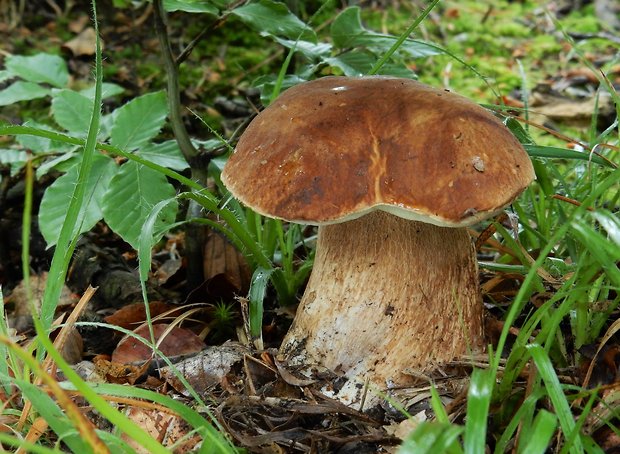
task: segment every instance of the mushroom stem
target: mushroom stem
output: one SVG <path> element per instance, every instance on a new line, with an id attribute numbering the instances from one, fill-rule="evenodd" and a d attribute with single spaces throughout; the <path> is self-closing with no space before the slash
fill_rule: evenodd
<path id="1" fill-rule="evenodd" d="M 407 384 L 405 369 L 424 370 L 468 352 L 483 349 L 482 306 L 480 302 L 476 255 L 466 229 L 441 227 L 400 218 L 382 211 L 376 211 L 352 221 L 320 227 L 313 271 L 293 323 L 282 344 L 281 352 L 294 363 L 302 364 L 315 363 L 361 383 L 367 381 L 380 390 L 384 390 L 388 382 L 398 385 Z"/>

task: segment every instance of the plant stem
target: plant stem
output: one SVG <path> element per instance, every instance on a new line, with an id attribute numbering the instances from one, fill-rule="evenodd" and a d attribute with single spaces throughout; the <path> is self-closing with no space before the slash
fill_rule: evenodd
<path id="1" fill-rule="evenodd" d="M 207 177 L 207 169 L 209 160 L 202 162 L 200 166 L 195 166 L 199 153 L 192 143 L 184 124 L 181 113 L 180 91 L 178 77 L 178 67 L 171 49 L 167 30 L 166 15 L 162 0 L 154 0 L 153 4 L 154 6 L 155 28 L 164 62 L 167 82 L 167 89 L 170 121 L 173 132 L 182 153 L 192 168 L 192 177 L 205 184 Z"/>

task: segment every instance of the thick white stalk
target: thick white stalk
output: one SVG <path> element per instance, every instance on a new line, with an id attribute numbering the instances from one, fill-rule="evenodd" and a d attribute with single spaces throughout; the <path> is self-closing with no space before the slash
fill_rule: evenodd
<path id="1" fill-rule="evenodd" d="M 466 229 L 442 227 L 403 219 L 381 211 L 375 211 L 361 218 L 344 223 L 320 227 L 314 268 L 294 321 L 281 347 L 281 352 L 292 361 L 301 364 L 319 364 L 358 383 L 368 382 L 376 388 L 385 390 L 386 384 L 405 385 L 408 377 L 403 371 L 407 369 L 422 371 L 472 350 L 480 350 L 483 346 L 482 306 L 479 294 L 477 262 L 472 244 Z M 356 396 L 344 398 L 354 403 Z"/>

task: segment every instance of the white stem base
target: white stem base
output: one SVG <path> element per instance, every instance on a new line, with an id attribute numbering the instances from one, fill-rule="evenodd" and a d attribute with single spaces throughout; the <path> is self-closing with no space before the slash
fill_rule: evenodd
<path id="1" fill-rule="evenodd" d="M 314 268 L 294 321 L 282 344 L 281 351 L 292 363 L 321 365 L 358 383 L 368 382 L 374 387 L 385 391 L 387 384 L 404 385 L 409 377 L 403 373 L 406 369 L 422 371 L 472 350 L 477 352 L 483 348 L 482 306 L 479 295 L 477 261 L 467 230 L 441 227 L 403 219 L 378 210 L 354 221 L 320 227 Z M 353 402 L 357 399 L 349 397 L 344 399 Z"/>

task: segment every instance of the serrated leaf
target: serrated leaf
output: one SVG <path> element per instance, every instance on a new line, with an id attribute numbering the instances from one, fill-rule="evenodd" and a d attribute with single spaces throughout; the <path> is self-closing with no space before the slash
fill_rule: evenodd
<path id="1" fill-rule="evenodd" d="M 272 95 L 276 85 L 276 79 L 273 75 L 260 76 L 255 82 L 254 86 L 260 89 L 261 95 L 261 103 L 266 106 L 269 105 Z M 292 74 L 285 76 L 280 87 L 280 91 L 283 91 L 300 83 L 308 81 L 296 74 Z"/>
<path id="2" fill-rule="evenodd" d="M 378 33 L 364 28 L 361 21 L 360 8 L 356 6 L 347 8 L 337 16 L 331 26 L 330 32 L 335 48 L 346 49 L 361 47 L 382 51 L 386 51 L 392 47 L 396 41 L 397 37 L 385 34 Z M 441 54 L 440 49 L 436 46 L 422 41 L 406 39 L 399 48 L 399 52 L 403 52 L 414 58 Z"/>
<path id="3" fill-rule="evenodd" d="M 315 32 L 289 10 L 284 3 L 280 3 L 269 0 L 261 0 L 256 3 L 252 3 L 234 9 L 231 14 L 235 15 L 248 25 L 260 33 L 292 39 L 301 39 L 317 43 L 317 37 Z"/>
<path id="4" fill-rule="evenodd" d="M 79 166 L 75 165 L 65 174 L 57 179 L 45 192 L 39 208 L 39 224 L 40 230 L 49 247 L 53 246 L 57 243 L 61 228 L 77 181 Z M 92 170 L 86 181 L 85 200 L 76 225 L 76 234 L 88 231 L 103 217 L 101 206 L 102 199 L 112 177 L 116 171 L 117 166 L 111 158 L 103 155 L 95 155 Z"/>
<path id="5" fill-rule="evenodd" d="M 166 94 L 162 91 L 141 96 L 130 101 L 115 111 L 114 122 L 110 132 L 110 138 L 111 144 L 120 148 L 126 151 L 134 150 L 144 145 L 150 140 L 157 135 L 164 123 L 168 112 Z"/>
<path id="6" fill-rule="evenodd" d="M 356 50 L 343 53 L 335 57 L 328 57 L 323 60 L 331 66 L 339 68 L 347 76 L 353 77 L 365 75 L 370 71 L 377 60 L 376 56 L 367 51 Z M 402 64 L 394 63 L 388 63 L 382 66 L 378 74 L 390 75 L 407 78 L 415 78 L 415 73 Z"/>
<path id="7" fill-rule="evenodd" d="M 93 107 L 93 101 L 85 96 L 75 91 L 67 89 L 61 90 L 54 90 L 51 107 L 51 112 L 54 119 L 58 125 L 73 134 L 79 137 L 86 137 L 90 123 L 90 117 Z"/>
<path id="8" fill-rule="evenodd" d="M 206 1 L 186 0 L 164 0 L 163 3 L 164 9 L 169 12 L 180 11 L 191 13 L 205 13 L 213 15 L 217 15 L 219 13 L 219 9 L 215 6 Z"/>
<path id="9" fill-rule="evenodd" d="M 60 172 L 68 172 L 75 164 L 80 162 L 81 157 L 76 148 L 76 151 L 64 153 L 48 160 L 43 161 L 41 165 L 36 168 L 36 177 L 39 178 L 49 172 L 53 169 Z"/>
<path id="10" fill-rule="evenodd" d="M 9 72 L 10 71 L 5 70 L 0 70 L 0 83 L 10 79 L 15 76 Z"/>
<path id="11" fill-rule="evenodd" d="M 66 63 L 61 57 L 51 54 L 42 53 L 31 56 L 22 56 L 18 55 L 8 56 L 5 61 L 6 69 L 14 75 L 18 76 L 27 81 L 31 82 L 46 83 L 59 88 L 65 87 L 68 84 L 69 76 Z"/>
<path id="12" fill-rule="evenodd" d="M 122 86 L 112 83 L 102 83 L 102 99 L 104 99 L 121 94 L 126 90 Z M 93 99 L 94 97 L 95 87 L 94 85 L 90 87 L 82 90 L 79 93 L 88 98 Z"/>
<path id="13" fill-rule="evenodd" d="M 105 220 L 110 227 L 135 249 L 139 247 L 139 239 L 142 227 L 150 212 L 156 204 L 163 200 L 173 198 L 176 191 L 163 174 L 132 161 L 124 164 L 110 182 L 109 188 L 104 197 L 102 208 Z M 162 226 L 174 222 L 177 210 L 177 204 L 171 204 L 161 211 L 157 226 Z"/>
<path id="14" fill-rule="evenodd" d="M 28 158 L 27 152 L 23 151 L 11 149 L 0 149 L 0 164 L 4 165 L 8 165 L 11 170 L 11 176 L 15 175 L 25 164 Z"/>
<path id="15" fill-rule="evenodd" d="M 292 40 L 275 37 L 276 42 L 290 49 L 293 48 L 298 52 L 304 55 L 308 59 L 312 61 L 322 58 L 328 58 L 331 54 L 332 46 L 328 43 L 313 43 L 308 41 L 298 40 Z"/>
<path id="16" fill-rule="evenodd" d="M 47 138 L 33 135 L 24 134 L 16 136 L 16 140 L 20 145 L 36 154 L 49 153 L 53 152 L 56 153 L 60 152 L 61 153 L 68 152 L 75 149 L 76 146 L 59 141 L 51 140 Z M 24 126 L 36 128 L 40 130 L 56 132 L 56 130 L 48 125 L 31 120 L 27 120 L 23 125 Z"/>
<path id="17" fill-rule="evenodd" d="M 181 171 L 190 167 L 181 152 L 177 143 L 175 140 L 170 140 L 165 142 L 157 144 L 150 143 L 144 146 L 139 152 L 140 156 L 152 162 L 174 170 Z"/>
<path id="18" fill-rule="evenodd" d="M 50 94 L 50 90 L 35 83 L 22 81 L 16 81 L 0 92 L 0 106 L 6 106 L 17 102 L 30 100 L 44 97 Z"/>

